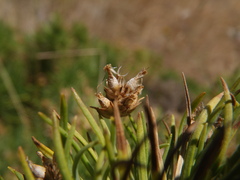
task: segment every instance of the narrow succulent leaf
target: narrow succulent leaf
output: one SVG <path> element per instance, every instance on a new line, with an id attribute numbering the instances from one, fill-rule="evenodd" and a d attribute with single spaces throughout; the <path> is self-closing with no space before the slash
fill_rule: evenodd
<path id="1" fill-rule="evenodd" d="M 23 174 L 14 169 L 10 167 L 7 168 L 11 171 L 11 172 L 15 174 L 18 179 L 19 180 L 24 180 L 24 178 Z M 0 177 L 0 179 L 1 179 L 1 178 Z M 2 178 L 2 180 L 3 180 L 3 179 Z"/>
<path id="2" fill-rule="evenodd" d="M 167 153 L 170 152 L 174 152 L 174 150 L 177 146 L 177 142 L 178 138 L 175 122 L 175 118 L 174 115 L 171 115 L 171 134 L 172 136 L 170 140 L 170 144 L 168 148 L 167 149 Z M 175 151 L 177 152 L 172 155 L 171 164 L 171 169 L 169 169 L 169 173 L 173 180 L 175 178 L 176 170 L 178 163 L 177 165 L 178 155 L 177 151 Z M 165 161 L 163 162 L 166 162 L 166 158 L 168 157 L 165 157 Z M 189 115 L 190 119 L 192 118 Z M 192 125 L 188 126 L 188 129 L 190 126 Z"/>
<path id="3" fill-rule="evenodd" d="M 77 130 L 76 132 L 75 130 L 74 134 L 75 136 L 79 141 L 80 143 L 81 141 L 82 145 L 86 146 L 88 143 Z M 88 151 L 95 162 L 96 160 L 97 162 L 98 157 L 97 153 L 91 148 L 89 148 Z M 71 126 L 69 123 L 68 128 L 71 128 Z M 73 142 L 75 142 L 74 140 Z"/>
<path id="4" fill-rule="evenodd" d="M 192 110 L 196 109 L 201 102 L 202 102 L 203 98 L 206 93 L 204 92 L 203 92 L 197 96 L 195 100 L 191 103 L 191 108 Z M 185 112 L 181 120 L 180 125 L 178 129 L 179 129 L 178 132 L 179 135 L 181 135 L 183 131 L 183 128 L 187 121 L 186 122 L 187 118 L 186 120 L 187 116 L 187 113 Z"/>
<path id="5" fill-rule="evenodd" d="M 172 140 L 173 137 L 171 133 L 168 138 L 167 143 L 163 143 L 166 144 L 163 155 L 162 157 L 164 162 L 165 162 L 170 148 L 171 143 L 172 145 L 173 138 Z M 161 146 L 160 148 L 162 148 Z"/>
<path id="6" fill-rule="evenodd" d="M 137 167 L 138 175 L 139 179 L 149 179 L 148 177 L 148 173 L 147 169 L 148 165 L 148 158 L 147 154 L 148 150 L 147 141 L 145 140 L 141 146 L 138 154 L 137 155 L 137 161 L 140 165 L 140 167 Z M 139 113 L 137 121 L 137 141 L 139 145 L 147 135 L 147 133 L 144 128 L 145 124 L 142 119 Z"/>
<path id="7" fill-rule="evenodd" d="M 110 164 L 113 164 L 116 160 L 114 148 L 112 143 L 111 142 L 109 134 L 105 131 L 103 132 L 105 132 L 104 135 L 106 143 L 106 148 Z"/>
<path id="8" fill-rule="evenodd" d="M 145 143 L 146 153 L 146 155 L 149 159 L 150 149 L 149 139 L 147 138 L 148 136 L 147 122 L 145 116 L 145 115 L 143 111 L 141 113 L 141 117 L 143 124 L 144 131 L 146 135 L 145 138 L 147 139 L 144 141 L 148 141 Z"/>
<path id="9" fill-rule="evenodd" d="M 67 131 L 68 129 L 68 109 L 66 99 L 64 94 L 62 94 L 61 97 L 61 101 L 60 114 L 61 118 L 60 122 L 60 126 L 65 130 Z"/>
<path id="10" fill-rule="evenodd" d="M 192 179 L 197 180 L 199 180 L 206 179 L 206 178 L 210 173 L 211 175 L 210 171 L 216 161 L 217 158 L 221 150 L 222 142 L 223 144 L 224 132 L 225 131 L 224 128 L 226 127 L 221 127 L 217 129 L 216 129 L 210 141 L 205 149 L 201 153 L 200 157 L 196 160 L 196 164 L 193 169 L 192 174 Z"/>
<path id="11" fill-rule="evenodd" d="M 99 120 L 100 118 L 101 127 L 102 125 L 102 130 L 106 130 L 108 134 L 112 135 L 111 134 L 111 133 L 107 124 L 106 125 L 106 121 L 100 117 Z"/>
<path id="12" fill-rule="evenodd" d="M 97 162 L 96 164 L 95 171 L 95 179 L 98 180 L 102 180 L 104 175 L 104 172 L 102 168 L 103 168 L 105 161 L 105 152 L 103 151 L 101 151 Z"/>
<path id="13" fill-rule="evenodd" d="M 126 130 L 128 133 L 128 134 L 131 138 L 136 145 L 137 139 L 137 138 L 135 134 L 136 133 L 132 131 L 134 130 L 127 124 L 124 124 L 124 126 Z"/>
<path id="14" fill-rule="evenodd" d="M 225 106 L 224 104 L 220 102 L 221 104 L 216 107 L 213 112 L 209 117 L 207 121 L 209 126 L 208 128 L 208 132 L 211 128 L 211 127 L 217 120 L 221 114 Z"/>
<path id="15" fill-rule="evenodd" d="M 75 131 L 74 133 L 75 137 L 79 140 L 81 144 L 85 146 L 85 145 L 89 144 L 88 143 L 82 136 L 79 132 Z M 53 124 L 51 119 L 44 114 L 40 112 L 38 113 L 41 118 L 48 124 L 52 126 Z M 88 149 L 90 150 L 88 150 L 90 154 L 94 161 L 96 161 L 98 157 L 95 151 L 91 148 Z M 59 127 L 59 130 L 61 134 L 65 137 L 68 137 L 68 134 L 63 128 Z M 78 144 L 74 141 L 73 140 L 73 145 L 76 150 L 79 150 L 80 148 Z M 68 129 L 72 128 L 71 127 L 70 123 L 69 125 L 68 123 Z"/>
<path id="16" fill-rule="evenodd" d="M 49 148 L 36 139 L 36 138 L 32 136 L 32 139 L 34 143 L 41 152 L 48 158 L 53 159 L 53 155 L 55 153 Z"/>
<path id="17" fill-rule="evenodd" d="M 97 136 L 100 142 L 103 146 L 105 145 L 104 138 L 103 134 L 99 126 L 88 109 L 83 102 L 76 92 L 75 89 L 72 88 L 72 91 L 74 95 L 74 97 L 83 113 L 86 118 L 91 126 L 93 130 Z"/>
<path id="18" fill-rule="evenodd" d="M 176 146 L 178 136 L 177 132 L 178 133 L 176 129 L 176 126 L 175 119 L 174 115 L 171 115 L 171 133 L 173 137 L 173 145 Z"/>
<path id="19" fill-rule="evenodd" d="M 58 165 L 61 173 L 64 179 L 68 180 L 72 180 L 73 179 L 70 171 L 68 167 L 66 158 L 64 152 L 61 136 L 59 130 L 59 122 L 56 116 L 56 114 L 57 113 L 53 112 L 53 141 L 55 149 L 55 154 Z"/>
<path id="20" fill-rule="evenodd" d="M 191 137 L 187 150 L 183 168 L 182 173 L 181 179 L 188 179 L 190 176 L 194 161 L 194 158 L 196 154 L 197 147 L 197 143 L 201 134 L 203 127 L 204 124 L 207 120 L 209 116 L 217 105 L 221 99 L 223 95 L 223 93 L 220 93 L 211 100 L 209 102 L 205 107 L 197 118 L 196 121 L 197 125 L 196 126 L 195 124 L 196 128 Z"/>
<path id="21" fill-rule="evenodd" d="M 170 143 L 163 143 L 159 145 L 159 148 L 162 149 L 167 147 L 170 146 Z M 172 136 L 171 133 L 170 136 Z"/>
<path id="22" fill-rule="evenodd" d="M 176 128 L 175 118 L 174 115 L 171 115 L 171 129 L 172 139 L 170 143 L 170 148 L 171 150 L 170 149 L 171 153 L 173 150 L 177 145 L 178 136 Z M 178 170 L 180 173 L 180 168 L 182 167 L 178 162 L 178 153 L 177 153 L 173 155 L 172 160 L 172 165 L 170 170 L 169 171 L 169 175 L 172 176 L 172 179 L 175 179 L 176 174 Z M 189 115 L 189 118 L 192 122 L 192 118 L 191 116 L 193 115 Z M 189 106 L 191 106 L 190 102 L 189 101 Z M 189 112 L 191 112 L 190 110 L 192 109 L 189 109 Z M 189 128 L 191 125 L 188 126 L 188 127 Z M 191 99 L 189 98 L 188 98 L 189 100 Z"/>
<path id="23" fill-rule="evenodd" d="M 129 115 L 129 118 L 133 128 L 136 133 L 137 130 L 137 126 L 135 121 L 131 115 Z"/>
<path id="24" fill-rule="evenodd" d="M 44 114 L 40 112 L 38 113 L 41 118 L 48 124 L 52 126 L 53 126 L 53 123 L 51 119 L 49 118 Z M 68 136 L 68 134 L 63 128 L 59 127 L 59 130 L 61 134 L 62 135 L 67 138 Z M 73 140 L 73 145 L 74 147 L 77 151 L 81 149 L 80 148 L 78 144 L 74 141 Z M 75 135 L 77 138 L 76 133 L 77 131 L 75 131 Z M 69 130 L 71 128 L 70 124 L 69 126 Z M 87 141 L 83 138 L 86 143 Z"/>
<path id="25" fill-rule="evenodd" d="M 233 113 L 233 109 L 231 95 L 229 91 L 228 87 L 224 79 L 221 79 L 222 81 L 223 86 L 224 90 L 225 107 L 224 108 L 224 119 L 223 123 L 224 129 L 224 133 L 223 146 L 221 147 L 221 151 L 219 157 L 219 163 L 221 164 L 224 160 L 226 158 L 226 154 L 228 146 L 230 142 L 231 136 L 232 125 Z"/>
<path id="26" fill-rule="evenodd" d="M 65 143 L 64 148 L 64 152 L 66 156 L 66 158 L 68 162 L 69 163 L 71 159 L 70 154 L 71 156 L 70 150 L 71 152 L 71 149 L 74 139 L 73 140 L 76 126 L 76 118 L 74 118 L 73 121 L 71 128 L 68 133 L 68 136 Z M 70 165 L 69 166 L 70 168 Z"/>
<path id="27" fill-rule="evenodd" d="M 24 172 L 25 176 L 27 179 L 28 180 L 33 180 L 35 179 L 30 169 L 26 160 L 27 160 L 27 157 L 26 157 L 24 152 L 21 146 L 20 148 L 19 146 L 18 151 L 19 156 Z"/>
<path id="28" fill-rule="evenodd" d="M 234 109 L 233 120 L 235 121 L 240 119 L 240 106 L 239 106 Z"/>
<path id="29" fill-rule="evenodd" d="M 234 92 L 240 83 L 240 77 L 239 77 L 230 88 L 230 91 L 233 92 Z"/>
<path id="30" fill-rule="evenodd" d="M 92 167 L 89 163 L 89 162 L 88 158 L 84 155 L 82 157 L 82 161 L 84 165 L 90 174 L 93 172 L 93 168 Z M 84 146 L 88 144 L 86 140 L 76 131 L 75 132 L 75 136 Z M 52 120 L 42 113 L 39 113 L 40 117 L 47 123 L 52 126 L 53 124 Z M 88 151 L 90 155 L 90 157 L 92 157 L 94 161 L 96 161 L 98 157 L 95 151 L 94 152 L 92 148 L 89 148 Z M 76 152 L 80 151 L 81 148 L 80 147 L 76 141 L 72 141 L 73 148 L 74 148 Z M 59 130 L 62 135 L 66 138 L 68 137 L 68 134 L 63 128 L 59 127 Z M 68 123 L 68 129 L 72 128 L 71 127 L 70 123 L 69 125 Z"/>
<path id="31" fill-rule="evenodd" d="M 204 127 L 201 134 L 199 141 L 197 152 L 197 155 L 199 155 L 203 149 L 204 147 L 207 136 L 208 130 L 207 132 L 208 127 L 208 123 L 206 123 L 205 122 Z"/>
<path id="32" fill-rule="evenodd" d="M 97 163 L 96 162 L 95 173 L 95 179 L 98 180 L 109 179 L 109 177 L 105 177 L 106 172 L 107 174 L 107 169 L 109 165 L 109 163 L 110 162 L 106 161 L 106 154 L 104 150 L 102 152 L 101 150 Z"/>
<path id="33" fill-rule="evenodd" d="M 77 170 L 78 164 L 80 161 L 80 160 L 82 157 L 85 151 L 87 151 L 87 149 L 96 145 L 97 143 L 97 141 L 92 141 L 94 142 L 91 142 L 87 145 L 82 148 L 81 149 L 77 154 L 74 159 L 74 161 L 72 169 L 72 173 L 74 178 L 78 177 L 77 176 L 77 172 L 78 172 Z"/>
<path id="34" fill-rule="evenodd" d="M 112 179 L 118 179 L 119 177 L 119 173 L 115 165 L 116 159 L 117 159 L 115 153 L 113 145 L 110 139 L 109 135 L 105 130 L 104 133 L 105 131 L 104 135 L 106 144 L 106 149 L 108 157 L 108 162 L 109 162 L 111 169 L 110 167 L 111 175 Z"/>

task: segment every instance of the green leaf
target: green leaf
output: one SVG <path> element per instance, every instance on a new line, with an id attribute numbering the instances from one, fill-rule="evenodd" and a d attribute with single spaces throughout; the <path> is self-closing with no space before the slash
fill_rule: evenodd
<path id="1" fill-rule="evenodd" d="M 24 178 L 23 174 L 14 169 L 10 167 L 8 167 L 9 170 L 15 174 L 18 179 L 19 180 L 24 180 Z M 0 177 L 0 179 L 1 179 L 1 178 Z M 3 180 L 3 179 L 2 178 L 2 180 Z"/>
<path id="2" fill-rule="evenodd" d="M 223 144 L 221 148 L 221 151 L 219 157 L 219 164 L 221 164 L 226 158 L 226 152 L 228 148 L 228 146 L 230 142 L 232 130 L 232 126 L 233 112 L 232 100 L 230 92 L 226 83 L 223 79 L 222 80 L 221 78 L 224 90 L 224 98 L 225 102 L 224 113 L 224 119 L 223 123 L 224 129 L 224 135 Z"/>
<path id="3" fill-rule="evenodd" d="M 147 125 L 146 124 L 141 117 L 139 113 L 137 121 L 137 141 L 139 146 L 141 145 L 139 152 L 138 151 L 137 157 L 137 161 L 140 166 L 137 166 L 138 175 L 139 179 L 149 179 L 148 174 L 148 158 L 147 154 L 149 153 L 148 145 L 147 144 L 148 142 L 146 138 L 145 137 L 147 136 L 146 127 L 143 127 Z M 141 143 L 143 140 L 144 142 L 141 144 Z"/>
<path id="4" fill-rule="evenodd" d="M 70 151 L 74 140 L 73 141 L 74 135 L 74 134 L 76 126 L 76 118 L 74 118 L 73 123 L 70 130 L 69 129 L 67 140 L 66 138 L 66 142 L 64 148 L 64 152 L 66 156 L 66 159 L 69 165 L 69 167 L 71 167 L 70 164 L 71 158 L 70 154 L 71 155 Z"/>
<path id="5" fill-rule="evenodd" d="M 107 155 L 105 151 L 106 150 L 102 150 L 100 153 L 99 158 L 96 164 L 95 179 L 98 180 L 102 180 L 109 179 L 108 175 L 109 171 L 109 161 L 106 161 L 106 155 Z"/>
<path id="6" fill-rule="evenodd" d="M 200 137 L 197 151 L 197 155 L 199 155 L 204 148 L 205 143 L 207 136 L 207 131 L 208 123 L 205 123 L 204 126 L 203 130 Z"/>
<path id="7" fill-rule="evenodd" d="M 18 151 L 20 159 L 24 172 L 25 176 L 26 176 L 27 180 L 35 180 L 35 179 L 30 169 L 26 160 L 27 159 L 23 150 L 21 146 L 20 148 L 19 146 Z"/>
<path id="8" fill-rule="evenodd" d="M 64 151 L 62 141 L 59 130 L 59 122 L 56 116 L 56 114 L 57 113 L 53 112 L 53 141 L 55 149 L 55 154 L 57 163 L 59 168 L 62 175 L 65 180 L 73 180 L 71 173 L 71 172 L 68 167 L 66 157 L 64 153 Z"/>
<path id="9" fill-rule="evenodd" d="M 77 167 L 80 160 L 81 159 L 84 152 L 88 150 L 87 149 L 96 145 L 97 143 L 97 141 L 94 141 L 90 143 L 82 148 L 77 154 L 74 159 L 74 161 L 72 169 L 72 173 L 74 178 L 78 177 L 77 176 Z"/>
<path id="10" fill-rule="evenodd" d="M 182 171 L 181 179 L 184 180 L 189 178 L 190 176 L 194 161 L 196 160 L 194 159 L 196 154 L 197 146 L 200 136 L 204 126 L 204 124 L 207 120 L 209 116 L 222 98 L 223 94 L 224 93 L 220 93 L 211 100 L 209 102 L 205 107 L 197 118 L 195 123 L 197 123 L 197 125 L 195 125 L 196 128 L 191 137 L 186 153 L 186 155 Z"/>
<path id="11" fill-rule="evenodd" d="M 83 113 L 86 118 L 91 126 L 93 130 L 97 136 L 100 142 L 104 147 L 105 143 L 105 142 L 103 134 L 100 128 L 90 112 L 89 111 L 81 99 L 73 88 L 72 89 L 72 90 L 74 97 Z"/>
<path id="12" fill-rule="evenodd" d="M 128 134 L 131 138 L 136 145 L 136 143 L 137 139 L 135 133 L 134 133 L 132 128 L 131 127 L 130 128 L 128 124 L 124 124 L 125 129 L 126 129 Z"/>
<path id="13" fill-rule="evenodd" d="M 88 143 L 82 136 L 79 132 L 75 131 L 74 134 L 75 136 L 84 146 L 88 144 Z M 38 113 L 41 118 L 47 123 L 52 126 L 52 124 L 53 124 L 51 119 L 44 114 L 40 112 Z M 96 161 L 98 157 L 95 151 L 94 152 L 92 148 L 89 148 L 88 150 L 90 154 L 94 161 Z M 63 128 L 59 127 L 59 130 L 62 135 L 67 138 L 68 136 L 68 134 Z M 78 144 L 77 145 L 76 141 L 73 141 L 73 145 L 74 147 L 77 151 L 81 149 L 80 148 Z M 70 123 L 69 125 L 68 123 L 68 129 L 72 128 L 71 127 Z"/>
<path id="14" fill-rule="evenodd" d="M 68 113 L 67 104 L 66 100 L 65 95 L 62 94 L 61 97 L 61 101 L 60 116 L 61 116 L 60 125 L 63 129 L 67 131 L 68 129 Z"/>

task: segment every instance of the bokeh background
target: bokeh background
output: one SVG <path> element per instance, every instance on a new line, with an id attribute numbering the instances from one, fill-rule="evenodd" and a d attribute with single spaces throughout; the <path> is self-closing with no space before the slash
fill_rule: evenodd
<path id="1" fill-rule="evenodd" d="M 37 149 L 31 144 L 31 136 L 33 135 L 51 147 L 51 132 L 48 126 L 44 125 L 37 114 L 39 110 L 49 115 L 53 109 L 59 110 L 60 94 L 63 93 L 68 97 L 70 116 L 79 112 L 72 98 L 70 87 L 75 87 L 87 105 L 97 105 L 94 93 L 100 90 L 104 83 L 103 79 L 105 75 L 102 69 L 106 63 L 110 63 L 114 66 L 122 66 L 122 74 L 134 75 L 143 68 L 148 68 L 149 73 L 144 80 L 145 89 L 144 93 L 149 95 L 152 104 L 159 114 L 172 113 L 177 114 L 183 112 L 185 107 L 183 86 L 180 72 L 184 72 L 187 78 L 190 93 L 193 98 L 202 91 L 208 91 L 207 98 L 217 93 L 221 88 L 219 77 L 223 77 L 230 84 L 240 76 L 240 1 L 236 0 L 197 0 L 193 1 L 187 0 L 178 1 L 156 0 L 149 1 L 145 0 L 120 1 L 100 0 L 43 0 L 39 1 L 29 0 L 0 0 L 0 7 L 0 107 L 0 175 L 8 179 L 13 179 L 11 174 L 7 169 L 8 165 L 20 170 L 17 154 L 17 148 L 21 145 L 29 156 L 33 155 Z"/>

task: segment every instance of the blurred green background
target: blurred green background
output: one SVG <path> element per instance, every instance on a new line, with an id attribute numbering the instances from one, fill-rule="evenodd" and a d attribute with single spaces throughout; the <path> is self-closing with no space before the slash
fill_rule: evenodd
<path id="1" fill-rule="evenodd" d="M 148 68 L 148 73 L 143 83 L 145 87 L 144 94 L 149 94 L 151 103 L 159 114 L 172 113 L 178 114 L 184 111 L 185 106 L 183 86 L 180 73 L 185 71 L 191 96 L 195 97 L 199 92 L 208 91 L 208 97 L 220 91 L 221 87 L 218 77 L 223 76 L 230 85 L 240 75 L 239 60 L 239 23 L 236 19 L 229 15 L 229 11 L 235 18 L 240 12 L 240 5 L 234 4 L 232 0 L 225 4 L 199 1 L 189 4 L 185 1 L 174 4 L 162 1 L 145 2 L 144 0 L 131 2 L 123 1 L 119 2 L 105 1 L 46 1 L 12 1 L 2 0 L 0 4 L 0 34 L 0 151 L 0 175 L 7 179 L 13 176 L 7 169 L 8 165 L 20 170 L 17 154 L 17 146 L 23 146 L 26 154 L 34 160 L 36 149 L 31 141 L 32 135 L 51 147 L 51 130 L 40 119 L 36 113 L 40 111 L 49 115 L 53 109 L 59 110 L 60 94 L 64 93 L 67 97 L 71 116 L 79 112 L 72 98 L 70 88 L 74 87 L 87 105 L 98 106 L 93 93 L 102 90 L 105 75 L 103 68 L 107 62 L 115 66 L 122 66 L 122 74 L 128 73 L 129 78 L 143 68 Z M 93 112 L 97 118 L 97 113 Z M 221 8 L 225 10 L 220 12 Z"/>

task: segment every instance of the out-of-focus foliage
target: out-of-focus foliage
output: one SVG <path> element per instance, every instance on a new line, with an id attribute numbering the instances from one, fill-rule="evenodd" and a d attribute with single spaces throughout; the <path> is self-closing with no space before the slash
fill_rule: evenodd
<path id="1" fill-rule="evenodd" d="M 86 95 L 86 100 L 92 105 L 97 104 L 94 98 L 87 98 L 89 94 L 93 94 L 94 92 L 104 87 L 102 85 L 104 76 L 102 69 L 106 63 L 111 63 L 116 66 L 122 62 L 130 63 L 138 60 L 139 56 L 134 56 L 135 52 L 131 52 L 126 49 L 112 45 L 97 38 L 90 37 L 87 28 L 80 23 L 76 23 L 69 27 L 65 27 L 60 18 L 56 17 L 49 22 L 43 25 L 35 32 L 31 34 L 24 34 L 17 31 L 0 21 L 0 57 L 1 61 L 0 94 L 1 98 L 0 105 L 0 158 L 2 163 L 0 165 L 0 174 L 5 174 L 6 168 L 9 164 L 17 163 L 15 151 L 19 145 L 29 145 L 30 149 L 33 147 L 29 144 L 30 138 L 26 136 L 26 133 L 31 134 L 35 132 L 40 140 L 45 138 L 49 133 L 44 124 L 39 120 L 36 111 L 48 112 L 52 109 L 58 109 L 57 105 L 59 101 L 59 94 L 63 92 L 68 95 L 70 87 L 73 87 Z M 148 66 L 147 63 L 149 56 L 142 56 L 141 63 L 137 65 L 142 68 Z M 69 97 L 69 106 L 71 107 L 73 103 L 73 99 Z M 21 103 L 20 113 L 17 107 L 16 102 Z M 160 56 L 155 56 L 154 61 L 160 61 Z M 76 109 L 71 108 L 70 114 L 76 111 Z M 21 117 L 21 111 L 27 117 Z M 46 129 L 46 133 L 42 133 L 42 129 Z M 22 119 L 26 120 L 24 126 Z M 30 127 L 27 131 L 26 126 Z M 101 86 L 97 87 L 98 83 Z"/>

